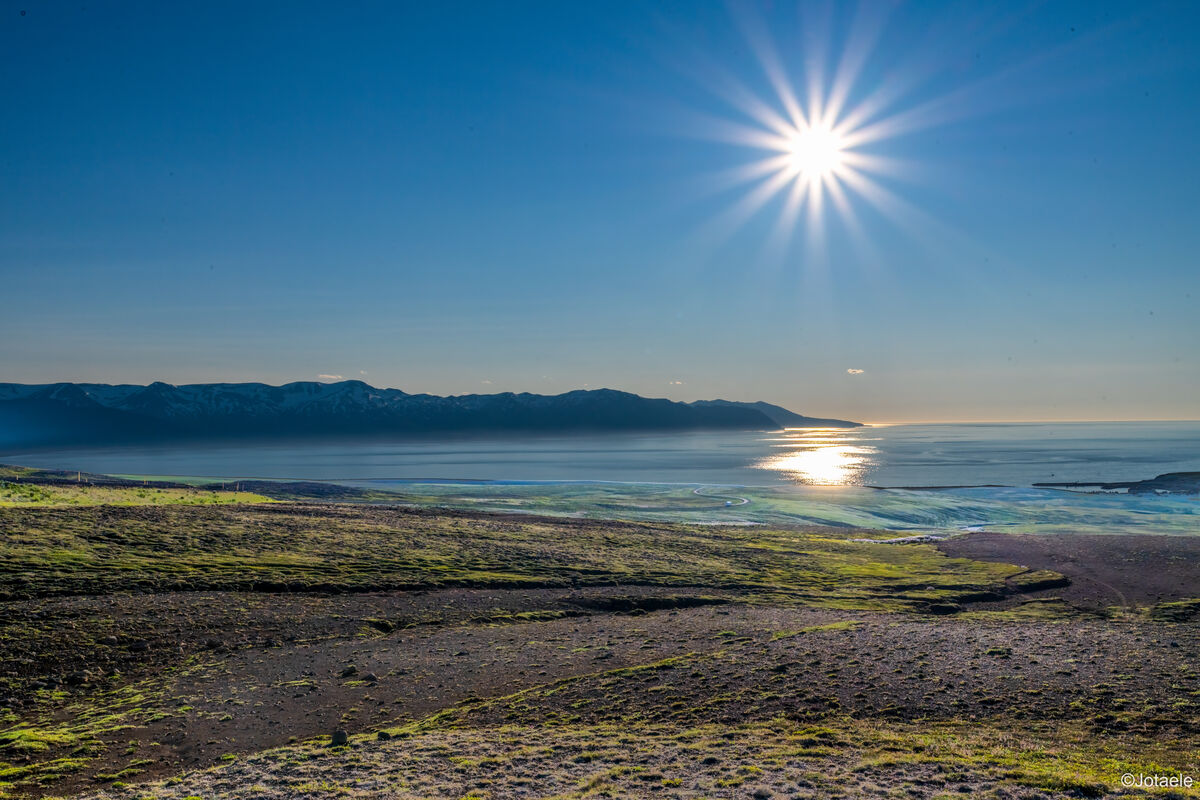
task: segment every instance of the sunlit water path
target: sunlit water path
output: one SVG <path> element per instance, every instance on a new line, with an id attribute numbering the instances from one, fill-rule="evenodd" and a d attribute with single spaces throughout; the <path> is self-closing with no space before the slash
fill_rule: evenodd
<path id="1" fill-rule="evenodd" d="M 283 443 L 63 450 L 0 454 L 0 462 L 128 475 L 325 480 L 370 487 L 411 500 L 466 507 L 562 514 L 708 522 L 811 523 L 870 526 L 900 530 L 981 527 L 1044 532 L 1144 532 L 1200 533 L 1200 504 L 1195 496 L 1160 497 L 1086 494 L 1032 488 L 1039 481 L 1136 481 L 1167 472 L 1200 471 L 1200 422 L 1148 422 L 869 426 L 851 430 L 813 429 L 765 433 L 701 433 L 376 442 Z M 914 487 L 961 487 L 917 492 Z"/>
<path id="2" fill-rule="evenodd" d="M 396 442 L 351 441 L 250 444 L 193 444 L 159 447 L 88 448 L 0 454 L 0 462 L 127 474 L 284 478 L 319 480 L 364 479 L 434 479 L 520 481 L 605 481 L 739 485 L 946 486 L 998 484 L 1021 487 L 1047 481 L 1137 480 L 1168 472 L 1200 470 L 1200 422 L 1149 422 L 1145 423 L 1071 423 L 872 426 L 854 429 L 795 429 L 776 433 L 724 432 L 420 440 Z"/>

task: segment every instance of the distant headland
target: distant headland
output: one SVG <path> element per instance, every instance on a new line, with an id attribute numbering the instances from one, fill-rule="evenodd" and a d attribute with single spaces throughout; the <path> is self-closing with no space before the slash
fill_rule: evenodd
<path id="1" fill-rule="evenodd" d="M 361 381 L 349 380 L 335 383 L 295 382 L 279 386 L 251 383 L 117 385 L 82 383 L 26 384 L 0 383 L 0 446 L 8 449 L 58 446 L 137 443 L 199 439 L 304 438 L 454 434 L 672 431 L 697 430 L 775 430 L 794 427 L 858 427 L 860 423 L 839 419 L 807 417 L 770 403 L 709 400 L 686 403 L 606 389 L 572 391 L 557 395 L 510 393 L 439 396 L 376 388 Z"/>

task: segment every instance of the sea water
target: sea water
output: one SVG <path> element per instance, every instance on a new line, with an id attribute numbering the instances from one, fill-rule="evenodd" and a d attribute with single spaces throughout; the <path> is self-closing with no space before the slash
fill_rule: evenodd
<path id="1" fill-rule="evenodd" d="M 702 432 L 377 441 L 275 442 L 250 444 L 190 443 L 176 446 L 66 449 L 0 454 L 0 463 L 120 474 L 342 480 L 599 481 L 763 486 L 806 485 L 910 487 L 998 485 L 1026 487 L 1039 482 L 1141 480 L 1164 472 L 1200 471 L 1200 422 L 1125 422 L 892 425 L 844 429 L 796 429 L 779 432 Z"/>
<path id="2" fill-rule="evenodd" d="M 230 480 L 256 478 L 330 481 L 375 491 L 379 499 L 495 511 L 727 524 L 823 524 L 907 531 L 950 531 L 977 528 L 1032 533 L 1125 533 L 1200 534 L 1200 499 L 1193 495 L 1156 496 L 1094 493 L 1033 487 L 1040 482 L 1137 481 L 1168 472 L 1200 471 L 1200 422 L 897 425 L 781 431 L 419 440 L 392 442 L 216 443 L 158 447 L 99 448 L 0 454 L 0 462 L 114 474 Z"/>

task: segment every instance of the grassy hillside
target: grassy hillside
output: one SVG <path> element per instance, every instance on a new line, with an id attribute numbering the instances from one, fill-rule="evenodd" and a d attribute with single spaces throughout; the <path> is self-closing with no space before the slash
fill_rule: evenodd
<path id="1" fill-rule="evenodd" d="M 848 541 L 858 533 L 816 528 L 790 530 L 548 520 L 372 507 L 290 504 L 173 506 L 163 502 L 160 507 L 93 506 L 73 508 L 11 508 L 0 511 L 0 593 L 12 597 L 106 592 L 253 588 L 279 590 L 359 591 L 388 588 L 573 586 L 625 584 L 730 588 L 749 596 L 843 608 L 952 610 L 955 603 L 978 597 L 1007 594 L 1020 585 L 1058 578 L 1052 574 L 1030 574 L 1016 566 L 948 558 L 930 545 L 899 546 Z"/>
<path id="2" fill-rule="evenodd" d="M 946 555 L 932 544 L 870 544 L 862 531 L 814 527 L 702 526 L 491 515 L 433 509 L 289 502 L 63 505 L 55 494 L 41 505 L 0 509 L 0 798 L 96 794 L 125 800 L 205 798 L 589 798 L 984 797 L 1000 800 L 1118 796 L 1122 772 L 1194 771 L 1199 764 L 1200 630 L 1185 599 L 1108 611 L 1073 606 L 1046 593 L 1066 581 L 1057 573 Z M 125 501 L 148 487 L 104 488 Z"/>
<path id="3" fill-rule="evenodd" d="M 110 505 L 123 506 L 167 505 L 211 505 L 270 502 L 265 496 L 248 492 L 211 491 L 194 488 L 177 488 L 156 486 L 130 487 L 97 486 L 81 483 L 77 485 L 65 484 L 53 485 L 0 481 L 0 507 L 38 507 Z"/>

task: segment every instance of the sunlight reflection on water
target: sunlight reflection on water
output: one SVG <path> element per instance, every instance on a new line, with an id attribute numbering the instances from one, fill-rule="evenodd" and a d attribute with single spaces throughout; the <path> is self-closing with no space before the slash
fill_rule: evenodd
<path id="1" fill-rule="evenodd" d="M 878 449 L 862 440 L 858 431 L 834 428 L 814 429 L 786 429 L 780 438 L 772 441 L 770 446 L 784 451 L 760 460 L 754 464 L 755 468 L 777 471 L 800 484 L 841 486 L 863 484 L 863 475 L 878 462 Z"/>

